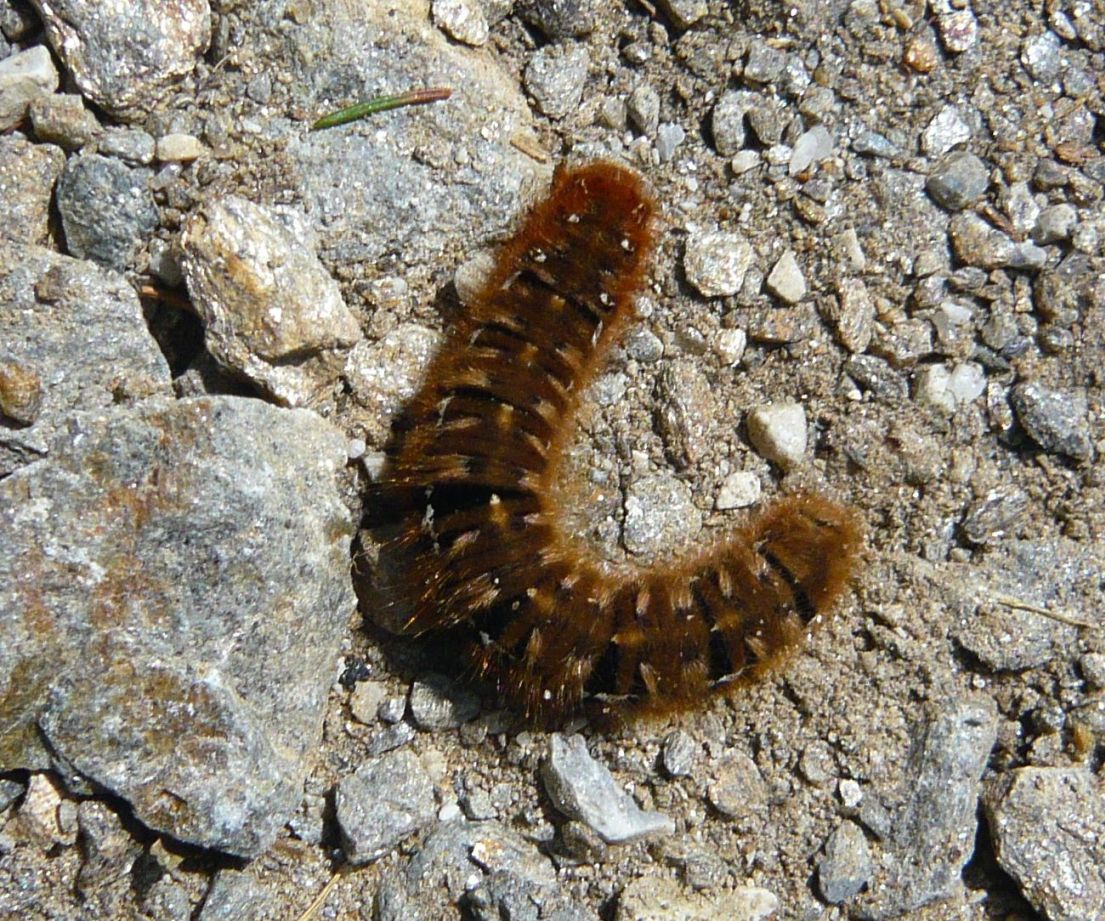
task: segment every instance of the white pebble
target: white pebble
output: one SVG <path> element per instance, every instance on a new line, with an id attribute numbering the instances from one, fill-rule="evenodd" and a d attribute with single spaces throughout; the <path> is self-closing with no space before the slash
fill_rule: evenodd
<path id="1" fill-rule="evenodd" d="M 794 466 L 802 461 L 807 445 L 807 432 L 805 412 L 800 404 L 786 401 L 762 405 L 749 412 L 747 419 L 748 433 L 754 448 L 763 457 L 785 468 Z"/>

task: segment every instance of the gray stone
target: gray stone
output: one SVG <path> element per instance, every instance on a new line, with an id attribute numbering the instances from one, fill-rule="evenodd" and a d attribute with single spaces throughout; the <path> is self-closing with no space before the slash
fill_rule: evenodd
<path id="1" fill-rule="evenodd" d="M 264 921 L 277 915 L 281 906 L 275 894 L 248 873 L 229 869 L 222 869 L 217 872 L 212 880 L 197 921 Z"/>
<path id="2" fill-rule="evenodd" d="M 137 250 L 158 225 L 159 214 L 149 187 L 151 172 L 145 169 L 128 167 L 124 162 L 94 154 L 82 154 L 69 159 L 58 183 L 57 201 L 69 253 L 121 271 L 128 267 Z"/>
<path id="3" fill-rule="evenodd" d="M 54 186 L 65 164 L 64 152 L 52 145 L 32 143 L 17 135 L 0 137 L 0 211 L 5 215 L 0 224 L 0 239 L 22 244 L 42 244 L 47 241 L 49 212 Z"/>
<path id="4" fill-rule="evenodd" d="M 1078 462 L 1092 461 L 1095 452 L 1088 422 L 1087 398 L 1084 392 L 1058 390 L 1034 381 L 1018 383 L 1012 390 L 1011 403 L 1021 425 L 1030 437 L 1047 453 L 1064 455 Z"/>
<path id="5" fill-rule="evenodd" d="M 952 54 L 958 54 L 968 50 L 976 44 L 978 35 L 978 21 L 971 9 L 962 9 L 942 14 L 937 17 L 937 25 L 945 50 Z"/>
<path id="6" fill-rule="evenodd" d="M 887 159 L 891 159 L 900 155 L 898 147 L 886 137 L 874 131 L 868 129 L 861 132 L 852 142 L 852 149 L 858 154 Z"/>
<path id="7" fill-rule="evenodd" d="M 1060 65 L 1060 51 L 1061 41 L 1055 33 L 1049 31 L 1029 38 L 1024 44 L 1021 54 L 1021 61 L 1032 77 L 1042 82 L 1052 81 L 1059 75 Z"/>
<path id="8" fill-rule="evenodd" d="M 834 143 L 832 135 L 824 125 L 816 125 L 801 134 L 795 142 L 790 157 L 788 165 L 788 172 L 790 176 L 800 176 L 822 161 L 832 156 L 834 148 Z"/>
<path id="9" fill-rule="evenodd" d="M 588 754 L 585 738 L 578 735 L 566 737 L 556 732 L 549 737 L 549 755 L 542 767 L 542 777 L 546 790 L 557 809 L 568 818 L 580 821 L 590 827 L 608 844 L 619 844 L 673 833 L 676 827 L 670 818 L 657 812 L 641 810 L 627 793 L 619 787 L 608 770 Z"/>
<path id="10" fill-rule="evenodd" d="M 372 724 L 378 719 L 379 709 L 388 694 L 387 685 L 378 681 L 358 681 L 350 695 L 350 710 L 354 718 L 365 724 Z"/>
<path id="11" fill-rule="evenodd" d="M 171 391 L 169 367 L 146 327 L 140 303 L 131 286 L 120 276 L 85 261 L 74 260 L 36 247 L 25 248 L 0 244 L 0 419 L 0 477 L 47 453 L 52 435 L 72 409 L 95 409 Z"/>
<path id="12" fill-rule="evenodd" d="M 540 112 L 552 119 L 562 118 L 577 110 L 587 76 L 590 57 L 585 47 L 574 45 L 567 46 L 551 45 L 537 51 L 530 59 L 525 71 L 524 79 L 526 88 L 534 100 Z"/>
<path id="13" fill-rule="evenodd" d="M 671 552 L 673 547 L 684 547 L 691 543 L 701 530 L 701 514 L 693 503 L 691 490 L 684 482 L 667 473 L 645 476 L 632 482 L 626 491 L 624 507 L 623 543 L 629 552 L 645 560 L 659 558 Z"/>
<path id="14" fill-rule="evenodd" d="M 680 125 L 673 123 L 663 123 L 658 126 L 655 147 L 660 162 L 665 163 L 671 160 L 676 150 L 686 138 L 686 133 Z"/>
<path id="15" fill-rule="evenodd" d="M 27 787 L 24 783 L 11 779 L 4 778 L 0 778 L 0 813 L 4 813 L 7 809 L 26 793 Z"/>
<path id="16" fill-rule="evenodd" d="M 367 436 L 371 442 L 382 443 L 388 435 L 391 418 L 416 391 L 441 339 L 440 333 L 420 325 L 407 323 L 399 326 L 374 343 L 362 341 L 349 352 L 343 373 L 355 400 L 369 411 Z"/>
<path id="17" fill-rule="evenodd" d="M 764 39 L 757 39 L 751 43 L 742 76 L 747 81 L 760 84 L 770 84 L 775 82 L 781 77 L 786 64 L 786 55 L 781 51 L 771 46 Z"/>
<path id="18" fill-rule="evenodd" d="M 628 355 L 632 358 L 643 363 L 652 364 L 664 356 L 664 342 L 646 327 L 642 326 L 636 326 L 628 332 L 625 338 L 625 348 Z"/>
<path id="19" fill-rule="evenodd" d="M 904 803 L 895 816 L 879 861 L 879 870 L 867 894 L 856 901 L 855 915 L 868 919 L 890 919 L 915 910 L 929 902 L 950 896 L 962 886 L 961 873 L 974 852 L 980 779 L 997 736 L 997 711 L 993 699 L 983 694 L 946 699 L 916 731 L 914 746 L 908 760 L 903 785 Z"/>
<path id="20" fill-rule="evenodd" d="M 0 31 L 6 39 L 14 43 L 28 38 L 39 29 L 39 21 L 37 16 L 27 0 L 5 0 L 0 6 Z"/>
<path id="21" fill-rule="evenodd" d="M 937 165 L 929 176 L 925 186 L 936 202 L 949 210 L 959 211 L 972 204 L 984 194 L 989 184 L 989 171 L 984 163 L 972 153 L 965 151 L 957 151 L 950 154 Z"/>
<path id="22" fill-rule="evenodd" d="M 818 867 L 818 883 L 821 894 L 830 904 L 840 904 L 854 897 L 870 882 L 874 872 L 874 868 L 866 838 L 862 830 L 854 822 L 844 821 L 831 834 L 825 845 L 825 853 Z"/>
<path id="23" fill-rule="evenodd" d="M 795 257 L 794 251 L 788 248 L 780 257 L 765 280 L 765 286 L 766 290 L 785 304 L 794 304 L 802 300 L 806 296 L 807 288 L 805 279 Z"/>
<path id="24" fill-rule="evenodd" d="M 560 891 L 553 865 L 527 839 L 498 823 L 457 821 L 437 826 L 405 865 L 385 875 L 377 898 L 377 921 L 433 921 L 454 916 L 460 904 L 482 920 L 499 921 L 505 918 L 595 921 L 590 912 L 557 914 L 570 908 L 570 896 Z"/>
<path id="25" fill-rule="evenodd" d="M 715 508 L 719 510 L 727 510 L 752 506 L 758 502 L 762 491 L 762 484 L 758 475 L 750 471 L 734 471 L 728 475 L 722 483 L 715 500 Z"/>
<path id="26" fill-rule="evenodd" d="M 594 29 L 597 17 L 602 9 L 602 0 L 520 0 L 517 4 L 518 11 L 524 20 L 532 24 L 551 40 L 557 41 L 589 35 Z"/>
<path id="27" fill-rule="evenodd" d="M 850 352 L 857 355 L 866 351 L 873 337 L 876 314 L 876 308 L 865 284 L 861 279 L 849 277 L 841 280 L 837 286 L 838 299 L 832 310 L 832 318 L 841 344 Z"/>
<path id="28" fill-rule="evenodd" d="M 756 407 L 749 412 L 746 421 L 749 438 L 754 448 L 762 457 L 785 468 L 794 467 L 803 461 L 807 446 L 807 426 L 804 408 L 798 403 L 784 401 Z"/>
<path id="29" fill-rule="evenodd" d="M 1039 244 L 1044 245 L 1068 239 L 1071 235 L 1078 218 L 1077 211 L 1071 204 L 1062 203 L 1045 209 L 1039 216 L 1032 230 L 1032 236 L 1034 241 Z"/>
<path id="30" fill-rule="evenodd" d="M 720 918 L 729 921 L 761 921 L 772 915 L 778 907 L 779 900 L 773 893 L 760 887 L 740 886 L 728 891 L 712 893 L 689 893 L 675 880 L 659 876 L 646 876 L 631 881 L 623 890 L 619 898 L 615 921 L 715 921 Z"/>
<path id="31" fill-rule="evenodd" d="M 32 101 L 28 110 L 36 138 L 40 141 L 57 144 L 67 150 L 75 150 L 87 144 L 99 135 L 101 128 L 93 113 L 86 109 L 81 96 L 73 94 L 53 94 L 39 97 Z"/>
<path id="32" fill-rule="evenodd" d="M 659 375 L 657 383 L 658 395 L 657 427 L 669 456 L 677 468 L 682 469 L 696 464 L 703 458 L 713 442 L 713 421 L 717 416 L 717 407 L 712 388 L 697 361 L 682 359 L 667 363 Z"/>
<path id="33" fill-rule="evenodd" d="M 676 777 L 689 775 L 695 767 L 699 752 L 699 745 L 690 734 L 681 729 L 675 729 L 664 738 L 661 756 L 663 767 L 669 776 Z"/>
<path id="34" fill-rule="evenodd" d="M 872 355 L 853 355 L 845 362 L 844 371 L 858 386 L 878 400 L 893 404 L 907 399 L 909 388 L 905 377 L 893 368 L 884 360 Z"/>
<path id="35" fill-rule="evenodd" d="M 664 10 L 678 29 L 687 29 L 703 18 L 708 13 L 708 6 L 706 0 L 659 0 L 659 4 Z"/>
<path id="36" fill-rule="evenodd" d="M 372 757 L 396 750 L 408 744 L 414 739 L 416 732 L 410 724 L 403 722 L 397 722 L 373 733 L 367 742 L 366 751 Z"/>
<path id="37" fill-rule="evenodd" d="M 967 266 L 975 266 L 985 269 L 999 268 L 1008 264 L 1013 260 L 1015 248 L 1013 243 L 1007 235 L 992 227 L 982 218 L 973 212 L 962 212 L 952 217 L 949 229 L 952 244 L 957 258 Z"/>
<path id="38" fill-rule="evenodd" d="M 627 102 L 627 116 L 634 126 L 643 134 L 647 136 L 654 136 L 659 123 L 660 103 L 659 95 L 651 85 L 646 83 L 636 87 L 629 96 Z"/>
<path id="39" fill-rule="evenodd" d="M 990 490 L 983 496 L 971 503 L 964 516 L 962 527 L 963 535 L 972 543 L 982 545 L 991 543 L 1003 537 L 1020 522 L 1028 508 L 1029 500 L 1027 494 L 1016 486 L 1004 485 Z"/>
<path id="40" fill-rule="evenodd" d="M 1105 653 L 1086 653 L 1079 658 L 1079 665 L 1082 675 L 1089 686 L 1095 689 L 1105 689 Z M 0 811 L 4 808 L 0 805 Z M 4 802 L 0 798 L 0 803 Z"/>
<path id="41" fill-rule="evenodd" d="M 50 446 L 50 457 L 0 480 L 0 630 L 8 640 L 0 650 L 0 685 L 20 688 L 1 711 L 0 770 L 49 766 L 127 800 L 140 822 L 183 841 L 252 858 L 267 849 L 300 801 L 308 754 L 316 749 L 340 638 L 354 605 L 348 562 L 353 523 L 336 490 L 335 477 L 345 464 L 345 438 L 314 414 L 279 410 L 255 400 L 221 398 L 145 404 L 71 415 Z"/>
<path id="42" fill-rule="evenodd" d="M 943 364 L 929 365 L 920 369 L 916 374 L 914 397 L 917 402 L 937 408 L 949 413 L 978 399 L 985 392 L 986 380 L 984 368 L 976 362 L 963 362 L 950 367 Z"/>
<path id="43" fill-rule="evenodd" d="M 956 146 L 969 140 L 971 136 L 970 128 L 963 119 L 958 107 L 946 104 L 929 123 L 922 135 L 921 146 L 924 153 L 932 157 L 941 157 Z"/>
<path id="44" fill-rule="evenodd" d="M 208 0 L 175 0 L 171 3 L 150 0 L 88 4 L 78 0 L 32 0 L 46 27 L 47 38 L 84 96 L 117 117 L 134 122 L 153 110 L 178 79 L 191 72 L 210 40 L 211 18 Z"/>
<path id="45" fill-rule="evenodd" d="M 683 262 L 684 271 L 688 280 L 703 296 L 712 297 L 734 295 L 740 290 L 753 256 L 752 247 L 741 234 L 716 230 L 694 230 L 687 239 Z"/>
<path id="46" fill-rule="evenodd" d="M 1021 892 L 1034 908 L 1051 921 L 1081 921 L 1100 917 L 1105 901 L 1105 797 L 1091 772 L 1083 768 L 1047 768 L 1022 767 L 998 778 L 987 789 L 985 801 L 990 830 L 998 863 L 1018 884 Z"/>
<path id="47" fill-rule="evenodd" d="M 102 802 L 95 800 L 85 800 L 79 804 L 77 819 L 82 860 L 77 879 L 77 889 L 85 898 L 111 882 L 125 878 L 130 873 L 135 860 L 142 854 L 142 845 L 127 832 L 116 812 Z"/>
<path id="48" fill-rule="evenodd" d="M 181 239 L 183 271 L 192 300 L 205 326 L 205 340 L 209 353 L 224 366 L 247 377 L 285 405 L 306 405 L 335 383 L 345 360 L 345 352 L 361 338 L 360 328 L 343 301 L 339 287 L 319 261 L 304 234 L 291 231 L 273 211 L 232 195 L 208 203 L 190 216 Z"/>
<path id="49" fill-rule="evenodd" d="M 0 132 L 16 126 L 24 118 L 32 100 L 53 93 L 58 86 L 59 78 L 48 49 L 39 45 L 11 55 L 0 60 Z"/>
<path id="50" fill-rule="evenodd" d="M 761 104 L 761 98 L 758 94 L 745 90 L 727 91 L 714 106 L 711 116 L 711 127 L 716 150 L 722 156 L 729 157 L 735 155 L 744 147 L 746 138 L 746 122 L 749 112 Z"/>
<path id="51" fill-rule="evenodd" d="M 195 136 L 187 133 L 174 132 L 158 138 L 156 142 L 156 158 L 162 162 L 190 162 L 206 155 L 208 151 L 202 142 Z"/>
<path id="52" fill-rule="evenodd" d="M 411 715 L 416 725 L 422 730 L 437 731 L 456 728 L 477 716 L 480 709 L 480 697 L 466 686 L 459 684 L 440 674 L 429 674 L 412 683 L 409 698 Z"/>
<path id="53" fill-rule="evenodd" d="M 335 800 L 336 815 L 343 851 L 351 864 L 360 865 L 377 859 L 386 854 L 402 840 L 430 825 L 435 819 L 433 785 L 423 766 L 412 752 L 404 750 L 381 755 L 365 761 L 354 774 L 343 778 L 338 785 Z"/>
<path id="54" fill-rule="evenodd" d="M 156 141 L 149 133 L 137 128 L 128 128 L 110 127 L 101 134 L 98 141 L 98 151 L 106 156 L 114 157 L 136 165 L 148 165 L 153 162 L 156 151 Z"/>
<path id="55" fill-rule="evenodd" d="M 753 760 L 744 753 L 736 752 L 727 755 L 711 766 L 711 778 L 707 792 L 709 803 L 722 815 L 731 820 L 737 820 L 743 829 L 761 819 L 768 802 L 768 790 L 760 771 Z"/>
<path id="56" fill-rule="evenodd" d="M 489 27 L 481 6 L 478 0 L 433 0 L 432 11 L 434 22 L 451 37 L 462 43 L 476 47 L 486 44 L 489 36 Z"/>

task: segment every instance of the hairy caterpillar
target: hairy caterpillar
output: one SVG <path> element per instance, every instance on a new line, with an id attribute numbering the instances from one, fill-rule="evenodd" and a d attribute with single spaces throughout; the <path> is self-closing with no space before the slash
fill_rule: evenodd
<path id="1" fill-rule="evenodd" d="M 455 629 L 474 668 L 531 719 L 548 724 L 587 706 L 593 716 L 607 719 L 692 706 L 713 692 L 762 676 L 799 643 L 845 587 L 861 540 L 853 513 L 823 498 L 808 495 L 781 499 L 699 556 L 652 569 L 615 571 L 563 531 L 552 486 L 580 396 L 634 312 L 634 299 L 654 244 L 654 203 L 639 175 L 612 163 L 600 162 L 558 172 L 548 197 L 535 207 L 499 255 L 493 271 L 473 305 L 455 323 L 396 429 L 383 481 L 398 513 L 399 535 L 387 549 L 400 596 L 409 609 L 402 629 L 410 634 Z"/>

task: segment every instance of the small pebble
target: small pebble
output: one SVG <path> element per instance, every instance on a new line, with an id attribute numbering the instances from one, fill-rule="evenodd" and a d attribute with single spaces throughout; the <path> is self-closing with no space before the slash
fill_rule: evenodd
<path id="1" fill-rule="evenodd" d="M 764 458 L 786 468 L 795 466 L 803 460 L 807 445 L 807 426 L 804 408 L 798 403 L 784 401 L 760 406 L 749 412 L 747 422 L 749 437 L 755 450 Z"/>
<path id="2" fill-rule="evenodd" d="M 860 354 L 867 350 L 873 336 L 876 317 L 876 308 L 864 282 L 857 278 L 845 278 L 839 283 L 837 292 L 839 307 L 835 312 L 835 322 L 837 335 L 842 345 L 852 354 Z"/>
<path id="3" fill-rule="evenodd" d="M 786 63 L 786 55 L 763 40 L 757 39 L 752 42 L 742 76 L 747 81 L 752 83 L 769 84 L 773 83 L 781 77 Z"/>
<path id="4" fill-rule="evenodd" d="M 28 110 L 36 137 L 39 141 L 55 143 L 67 150 L 77 150 L 91 141 L 103 130 L 92 112 L 85 108 L 82 97 L 75 94 L 61 93 L 41 96 L 32 101 Z"/>
<path id="5" fill-rule="evenodd" d="M 674 155 L 675 151 L 686 138 L 686 133 L 680 125 L 672 123 L 662 123 L 657 129 L 655 146 L 659 160 L 663 163 L 670 161 Z"/>
<path id="6" fill-rule="evenodd" d="M 862 830 L 852 821 L 844 821 L 830 836 L 825 846 L 825 854 L 818 868 L 818 883 L 822 896 L 832 904 L 840 904 L 857 895 L 869 882 L 874 872 L 874 868 L 866 838 Z"/>
<path id="7" fill-rule="evenodd" d="M 759 501 L 762 490 L 761 482 L 758 475 L 749 471 L 734 471 L 728 475 L 722 483 L 715 500 L 715 509 L 722 511 L 753 506 Z"/>
<path id="8" fill-rule="evenodd" d="M 626 103 L 628 120 L 645 136 L 651 136 L 655 134 L 659 123 L 660 99 L 656 91 L 648 84 L 642 84 L 634 89 Z"/>
<path id="9" fill-rule="evenodd" d="M 163 162 L 188 162 L 198 159 L 206 154 L 207 150 L 203 143 L 193 135 L 182 133 L 172 133 L 159 138 L 156 143 L 156 153 L 157 159 Z"/>
<path id="10" fill-rule="evenodd" d="M 940 15 L 937 19 L 937 25 L 945 51 L 954 54 L 961 53 L 970 49 L 976 43 L 978 35 L 978 25 L 976 17 L 971 10 L 965 9 Z"/>
<path id="11" fill-rule="evenodd" d="M 1023 382 L 1013 388 L 1011 402 L 1019 422 L 1030 437 L 1048 453 L 1065 455 L 1077 461 L 1090 461 L 1095 453 L 1088 423 L 1087 399 L 1085 393 L 1053 389 L 1037 382 Z"/>
<path id="12" fill-rule="evenodd" d="M 360 681 L 355 685 L 350 697 L 350 710 L 355 719 L 365 724 L 370 724 L 376 721 L 380 705 L 387 696 L 387 688 L 384 683 L 375 681 Z"/>
<path id="13" fill-rule="evenodd" d="M 1037 244 L 1044 245 L 1068 239 L 1071 235 L 1078 218 L 1076 209 L 1068 203 L 1062 203 L 1046 208 L 1039 216 L 1032 233 L 1032 238 Z"/>
<path id="14" fill-rule="evenodd" d="M 923 152 L 929 157 L 941 157 L 956 146 L 971 139 L 971 130 L 963 119 L 958 107 L 946 104 L 931 121 L 922 134 L 921 145 Z"/>
<path id="15" fill-rule="evenodd" d="M 794 304 L 802 300 L 807 292 L 806 282 L 794 254 L 793 250 L 787 249 L 778 260 L 766 279 L 765 286 L 770 293 L 780 300 L 787 304 Z"/>
<path id="16" fill-rule="evenodd" d="M 853 809 L 859 806 L 863 799 L 863 788 L 853 779 L 847 778 L 840 781 L 838 788 L 840 798 L 843 805 L 848 808 Z"/>
<path id="17" fill-rule="evenodd" d="M 727 818 L 745 821 L 759 817 L 767 806 L 768 790 L 759 769 L 751 758 L 739 751 L 728 755 L 712 766 L 713 779 L 709 784 L 707 795 L 711 805 Z"/>
<path id="18" fill-rule="evenodd" d="M 1053 80 L 1058 76 L 1060 68 L 1060 38 L 1054 33 L 1049 31 L 1028 39 L 1025 43 L 1021 53 L 1021 61 L 1033 78 L 1042 82 L 1048 82 Z"/>
<path id="19" fill-rule="evenodd" d="M 949 210 L 959 211 L 978 200 L 985 192 L 989 184 L 989 171 L 985 164 L 974 154 L 964 151 L 957 151 L 947 156 L 937 165 L 929 176 L 925 186 L 936 202 Z"/>
<path id="20" fill-rule="evenodd" d="M 549 754 L 541 770 L 546 790 L 557 809 L 565 816 L 582 822 L 591 828 L 608 844 L 620 844 L 673 833 L 676 827 L 670 818 L 657 812 L 641 810 L 627 793 L 619 787 L 608 770 L 588 753 L 585 739 L 580 735 L 567 736 L 555 733 L 549 737 Z"/>
<path id="21" fill-rule="evenodd" d="M 732 328 L 720 330 L 713 339 L 713 348 L 719 358 L 725 366 L 734 367 L 739 364 L 744 354 L 747 342 L 747 336 L 743 329 Z"/>
<path id="22" fill-rule="evenodd" d="M 726 296 L 736 294 L 740 290 L 753 255 L 752 247 L 742 235 L 719 230 L 694 231 L 687 240 L 684 258 L 684 268 L 688 281 L 705 297 Z"/>
<path id="23" fill-rule="evenodd" d="M 734 155 L 744 147 L 746 136 L 746 118 L 749 112 L 761 102 L 757 94 L 745 90 L 727 91 L 714 106 L 711 116 L 711 127 L 716 150 L 721 156 L 730 157 Z"/>
<path id="24" fill-rule="evenodd" d="M 708 11 L 706 0 L 659 0 L 660 5 L 670 17 L 674 25 L 679 29 L 685 30 L 689 28 L 705 16 Z"/>
<path id="25" fill-rule="evenodd" d="M 32 100 L 52 93 L 58 88 L 59 77 L 48 48 L 44 45 L 36 45 L 26 50 L 18 52 L 0 60 L 0 133 L 17 125 L 24 117 Z"/>
<path id="26" fill-rule="evenodd" d="M 662 754 L 662 761 L 664 769 L 669 776 L 676 777 L 689 775 L 694 768 L 699 754 L 699 747 L 692 736 L 682 729 L 676 729 L 669 733 L 663 741 Z"/>
<path id="27" fill-rule="evenodd" d="M 412 718 L 418 727 L 427 731 L 437 731 L 455 728 L 475 717 L 480 709 L 480 698 L 464 685 L 454 683 L 444 675 L 430 674 L 413 682 L 410 692 L 409 701 Z"/>
<path id="28" fill-rule="evenodd" d="M 576 110 L 580 102 L 584 85 L 586 81 L 590 58 L 585 47 L 573 45 L 549 45 L 533 53 L 525 72 L 525 85 L 541 113 L 553 119 L 563 118 Z"/>
<path id="29" fill-rule="evenodd" d="M 482 8 L 476 0 L 433 0 L 432 11 L 434 23 L 453 39 L 474 47 L 479 47 L 487 42 L 489 35 L 489 27 Z"/>
<path id="30" fill-rule="evenodd" d="M 790 176 L 797 176 L 806 172 L 812 166 L 832 156 L 833 152 L 833 137 L 825 126 L 819 124 L 800 135 L 793 147 L 788 166 L 788 172 Z"/>

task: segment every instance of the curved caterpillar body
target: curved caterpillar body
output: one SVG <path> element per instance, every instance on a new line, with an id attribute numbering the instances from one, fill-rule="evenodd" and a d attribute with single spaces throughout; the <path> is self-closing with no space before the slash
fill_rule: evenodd
<path id="1" fill-rule="evenodd" d="M 798 644 L 844 588 L 859 546 L 859 529 L 849 511 L 813 495 L 783 499 L 699 557 L 652 570 L 614 572 L 563 530 L 553 496 L 555 475 L 581 391 L 589 384 L 614 339 L 634 314 L 633 300 L 654 243 L 654 204 L 638 175 L 613 164 L 602 162 L 558 172 L 550 192 L 501 251 L 491 276 L 473 305 L 454 325 L 396 431 L 384 481 L 400 510 L 400 535 L 390 547 L 401 594 L 410 611 L 403 630 L 413 634 L 456 627 L 474 667 L 530 718 L 547 724 L 588 705 L 594 715 L 613 717 L 689 706 L 716 690 L 763 675 Z"/>

